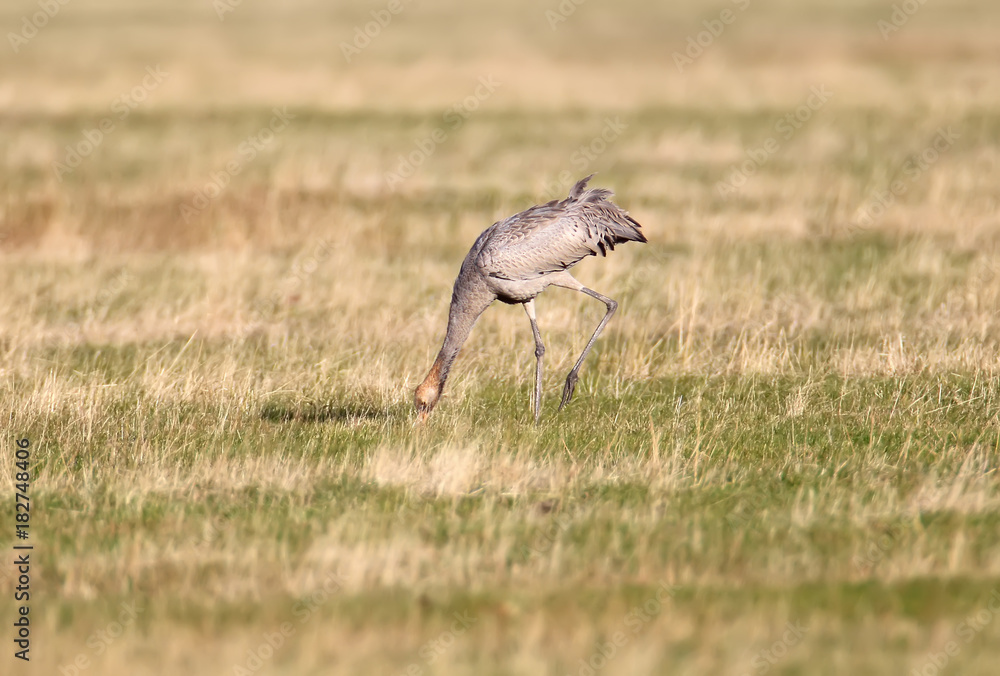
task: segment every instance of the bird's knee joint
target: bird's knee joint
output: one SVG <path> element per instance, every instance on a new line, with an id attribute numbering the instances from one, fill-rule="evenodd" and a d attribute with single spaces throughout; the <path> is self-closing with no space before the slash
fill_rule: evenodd
<path id="1" fill-rule="evenodd" d="M 535 354 L 536 358 L 542 358 L 545 353 L 545 349 L 544 345 L 536 345 Z"/>
<path id="2" fill-rule="evenodd" d="M 618 305 L 617 301 L 613 300 L 609 300 L 607 304 L 608 310 L 609 313 L 613 313 L 617 310 L 618 306 Z"/>

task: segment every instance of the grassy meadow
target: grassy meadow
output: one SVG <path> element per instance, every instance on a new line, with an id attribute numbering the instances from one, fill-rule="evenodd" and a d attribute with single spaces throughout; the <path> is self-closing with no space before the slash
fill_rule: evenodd
<path id="1" fill-rule="evenodd" d="M 1000 105 L 998 5 L 990 0 L 922 4 L 910 16 L 887 1 L 722 0 L 715 2 L 386 3 L 68 2 L 26 39 L 38 3 L 18 0 L 0 10 L 7 40 L 0 71 L 0 416 L 3 422 L 0 614 L 3 674 L 407 674 L 675 674 L 995 674 L 1000 652 Z M 552 288 L 536 301 L 547 350 L 542 424 L 532 424 L 533 339 L 523 310 L 496 303 L 479 321 L 428 424 L 415 429 L 411 396 L 441 345 L 453 279 L 476 235 L 498 219 L 557 196 L 590 172 L 643 225 L 649 244 L 629 244 L 573 270 L 582 283 L 619 301 L 621 307 L 584 366 L 574 401 L 557 413 L 563 380 L 605 309 L 587 296 Z M 31 662 L 13 658 L 15 444 L 31 440 Z"/>

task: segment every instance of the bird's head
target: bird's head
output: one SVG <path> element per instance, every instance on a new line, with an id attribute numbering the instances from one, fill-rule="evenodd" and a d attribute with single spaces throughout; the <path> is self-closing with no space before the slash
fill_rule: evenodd
<path id="1" fill-rule="evenodd" d="M 414 399 L 417 416 L 417 424 L 421 424 L 425 422 L 440 397 L 440 386 L 429 379 L 416 388 Z"/>

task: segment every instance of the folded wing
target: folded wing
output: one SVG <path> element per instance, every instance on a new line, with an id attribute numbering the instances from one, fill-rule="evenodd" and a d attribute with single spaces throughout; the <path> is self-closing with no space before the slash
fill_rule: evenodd
<path id="1" fill-rule="evenodd" d="M 613 193 L 605 189 L 584 190 L 589 177 L 575 185 L 567 199 L 533 207 L 496 224 L 488 231 L 486 239 L 476 259 L 476 265 L 486 275 L 509 280 L 526 280 L 570 268 L 586 256 L 599 254 L 603 256 L 618 243 L 629 241 L 645 242 L 640 225 L 618 206 L 606 199 Z"/>

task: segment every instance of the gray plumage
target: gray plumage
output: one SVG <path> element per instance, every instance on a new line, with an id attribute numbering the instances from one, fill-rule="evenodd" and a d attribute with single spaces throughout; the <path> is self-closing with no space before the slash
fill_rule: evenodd
<path id="1" fill-rule="evenodd" d="M 606 189 L 585 189 L 592 175 L 574 185 L 567 198 L 532 207 L 491 226 L 479 236 L 464 261 L 453 291 L 446 338 L 436 361 L 414 395 L 419 420 L 425 420 L 440 397 L 451 366 L 481 313 L 495 300 L 510 304 L 523 304 L 528 315 L 536 345 L 536 375 L 534 409 L 536 423 L 540 415 L 543 344 L 537 325 L 533 300 L 542 290 L 551 285 L 578 290 L 604 302 L 608 310 L 567 379 L 560 409 L 571 399 L 583 360 L 617 307 L 615 301 L 585 287 L 569 274 L 568 269 L 590 254 L 604 256 L 618 244 L 629 241 L 646 242 L 639 224 L 622 209 L 607 199 L 614 193 Z"/>

